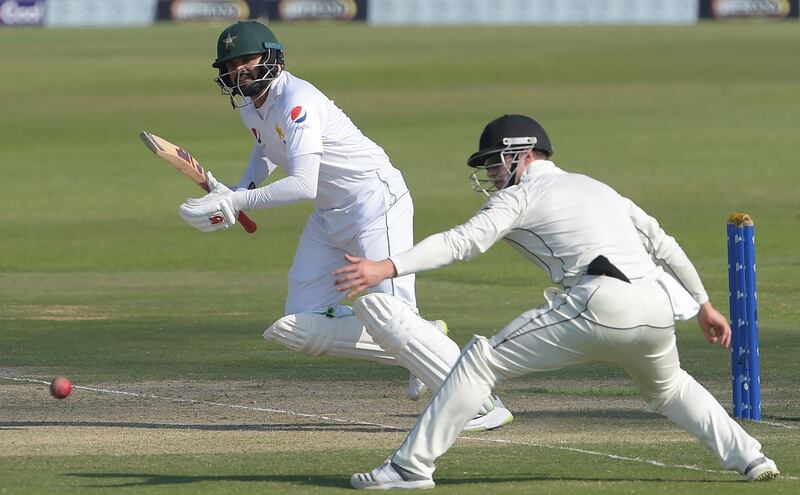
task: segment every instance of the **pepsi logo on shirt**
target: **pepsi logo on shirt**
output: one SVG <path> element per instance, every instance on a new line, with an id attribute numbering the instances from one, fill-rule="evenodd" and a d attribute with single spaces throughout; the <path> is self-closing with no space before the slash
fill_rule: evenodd
<path id="1" fill-rule="evenodd" d="M 306 110 L 301 106 L 295 106 L 291 111 L 290 116 L 291 120 L 295 123 L 303 123 L 307 117 Z"/>

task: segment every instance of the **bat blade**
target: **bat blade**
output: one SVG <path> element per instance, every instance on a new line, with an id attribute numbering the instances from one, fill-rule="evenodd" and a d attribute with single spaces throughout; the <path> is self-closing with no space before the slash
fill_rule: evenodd
<path id="1" fill-rule="evenodd" d="M 140 137 L 143 143 L 157 156 L 170 164 L 208 193 L 209 189 L 205 175 L 205 171 L 198 161 L 186 150 L 154 134 L 142 130 Z M 239 212 L 238 217 L 239 222 L 248 233 L 256 232 L 257 226 L 244 212 Z"/>
<path id="2" fill-rule="evenodd" d="M 157 156 L 169 163 L 191 180 L 207 191 L 208 187 L 205 176 L 205 171 L 196 159 L 186 150 L 160 137 L 148 132 L 144 131 L 140 133 L 140 137 L 146 146 Z"/>

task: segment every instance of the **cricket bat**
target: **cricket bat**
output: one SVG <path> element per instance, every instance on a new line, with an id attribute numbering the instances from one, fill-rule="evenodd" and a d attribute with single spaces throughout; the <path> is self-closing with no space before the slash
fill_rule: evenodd
<path id="1" fill-rule="evenodd" d="M 139 136 L 144 143 L 155 155 L 169 163 L 202 188 L 208 192 L 209 188 L 206 181 L 205 172 L 203 168 L 197 160 L 188 152 L 184 149 L 160 137 L 146 131 L 142 131 Z M 248 233 L 254 233 L 257 228 L 256 223 L 249 218 L 244 212 L 238 212 L 238 221 Z"/>

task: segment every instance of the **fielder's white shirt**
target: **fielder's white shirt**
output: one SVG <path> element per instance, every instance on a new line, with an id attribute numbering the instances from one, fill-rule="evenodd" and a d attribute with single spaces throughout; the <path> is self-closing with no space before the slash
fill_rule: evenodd
<path id="1" fill-rule="evenodd" d="M 524 171 L 519 184 L 502 190 L 492 195 L 483 208 L 465 223 L 450 230 L 428 237 L 408 251 L 391 257 L 399 276 L 445 266 L 457 260 L 466 260 L 484 252 L 501 238 L 507 241 L 528 259 L 545 271 L 553 282 L 566 286 L 574 285 L 586 273 L 589 263 L 599 255 L 604 255 L 632 281 L 644 278 L 658 278 L 663 272 L 656 262 L 673 275 L 698 305 L 706 302 L 708 297 L 693 265 L 675 239 L 667 235 L 657 222 L 634 203 L 603 183 L 584 175 L 565 172 L 549 160 L 536 160 Z"/>
<path id="2" fill-rule="evenodd" d="M 251 132 L 255 142 L 248 166 L 239 183 L 233 199 L 236 209 L 243 210 L 280 206 L 307 199 L 314 199 L 317 210 L 352 208 L 358 209 L 366 202 L 361 200 L 379 186 L 378 177 L 388 178 L 399 175 L 382 148 L 365 136 L 335 104 L 314 86 L 284 70 L 273 82 L 265 102 L 259 109 L 250 104 L 239 109 L 244 124 Z M 288 176 L 260 188 L 247 191 L 262 182 L 277 166 L 281 166 Z"/>

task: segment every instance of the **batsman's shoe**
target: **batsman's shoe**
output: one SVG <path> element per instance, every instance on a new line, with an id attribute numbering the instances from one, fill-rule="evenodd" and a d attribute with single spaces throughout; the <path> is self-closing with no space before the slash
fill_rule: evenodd
<path id="1" fill-rule="evenodd" d="M 489 397 L 494 407 L 490 410 L 484 413 L 480 413 L 466 424 L 462 431 L 467 433 L 472 432 L 481 432 L 496 429 L 513 422 L 513 415 L 503 404 L 497 395 Z"/>
<path id="2" fill-rule="evenodd" d="M 745 474 L 749 482 L 757 482 L 768 481 L 778 477 L 780 473 L 774 461 L 764 456 L 763 456 L 751 462 L 745 469 Z"/>
<path id="3" fill-rule="evenodd" d="M 408 398 L 413 401 L 417 401 L 424 393 L 427 387 L 420 379 L 410 372 L 409 377 L 407 393 Z"/>
<path id="4" fill-rule="evenodd" d="M 397 489 L 423 489 L 432 488 L 436 485 L 432 479 L 409 471 L 400 467 L 388 460 L 385 460 L 384 464 L 367 473 L 356 473 L 351 478 L 351 486 L 356 489 L 374 489 L 378 490 Z"/>
<path id="5" fill-rule="evenodd" d="M 409 378 L 407 394 L 408 398 L 413 401 L 419 400 L 419 399 L 425 392 L 427 388 L 424 382 L 410 372 L 409 374 Z M 445 335 L 447 335 L 449 331 L 448 327 L 445 321 L 441 320 L 436 320 L 431 322 L 439 331 Z"/>

